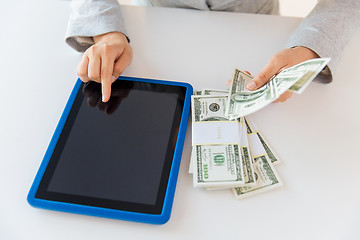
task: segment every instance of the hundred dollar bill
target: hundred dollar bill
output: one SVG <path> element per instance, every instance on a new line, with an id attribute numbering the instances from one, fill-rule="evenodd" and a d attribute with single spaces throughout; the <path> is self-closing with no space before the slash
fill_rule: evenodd
<path id="1" fill-rule="evenodd" d="M 255 186 L 251 186 L 239 187 L 233 188 L 233 192 L 236 199 L 241 199 L 245 197 L 260 193 L 266 191 L 282 186 L 282 182 L 279 177 L 275 169 L 266 155 L 261 155 L 253 157 L 253 164 L 256 177 L 257 177 Z"/>
<path id="2" fill-rule="evenodd" d="M 213 96 L 211 95 L 207 96 L 201 95 L 199 96 L 192 96 L 192 120 L 193 124 L 201 122 L 232 122 L 227 118 L 225 116 L 225 108 L 227 96 Z M 193 153 L 192 155 L 190 165 L 190 170 L 191 168 L 191 166 L 197 167 L 193 163 L 195 158 Z M 192 152 L 195 152 L 194 148 Z M 192 173 L 192 170 L 188 171 Z M 231 121 L 235 122 L 236 125 L 236 121 Z M 238 133 L 233 133 L 236 134 Z"/>
<path id="3" fill-rule="evenodd" d="M 242 119 L 239 119 L 240 129 L 240 133 L 239 131 L 241 141 L 240 142 L 240 151 L 243 167 L 244 184 L 241 186 L 254 186 L 256 183 L 255 175 L 252 162 L 249 145 L 247 138 L 247 127 L 246 129 L 244 118 L 240 118 Z M 220 187 L 216 188 L 207 188 L 207 190 L 219 190 L 227 188 L 225 187 Z"/>
<path id="4" fill-rule="evenodd" d="M 225 117 L 225 113 L 226 107 L 227 96 L 211 96 L 213 95 L 205 96 L 201 95 L 197 96 L 198 95 L 193 95 L 191 100 L 192 108 L 192 121 L 193 123 L 205 121 L 229 121 L 229 118 Z"/>
<path id="5" fill-rule="evenodd" d="M 207 121 L 207 122 L 212 121 L 229 121 L 229 119 L 225 117 L 225 111 L 227 96 L 208 96 L 199 95 L 195 96 L 192 96 L 192 102 L 191 100 L 192 108 L 192 123 Z M 193 146 L 189 167 L 189 173 L 193 173 L 195 157 L 194 153 L 196 153 Z"/>
<path id="6" fill-rule="evenodd" d="M 196 159 L 193 175 L 193 181 L 194 187 L 234 187 L 241 186 L 244 182 L 240 151 L 239 150 L 239 145 L 234 144 L 228 145 L 198 145 L 194 146 L 195 153 Z"/>
<path id="7" fill-rule="evenodd" d="M 296 83 L 288 89 L 296 93 L 301 94 L 312 81 L 326 66 L 330 61 L 330 58 L 317 58 L 315 59 L 309 60 L 284 70 L 279 74 L 286 75 L 300 73 L 300 74 L 305 71 L 306 72 Z"/>
<path id="8" fill-rule="evenodd" d="M 278 164 L 281 162 L 278 157 L 268 143 L 261 133 L 258 128 L 255 124 L 251 117 L 248 116 L 244 118 L 248 134 L 256 134 L 266 152 L 268 156 L 273 164 Z"/>
<path id="9" fill-rule="evenodd" d="M 203 89 L 201 94 L 204 95 L 211 95 L 224 96 L 228 96 L 229 90 L 225 90 L 213 89 Z"/>

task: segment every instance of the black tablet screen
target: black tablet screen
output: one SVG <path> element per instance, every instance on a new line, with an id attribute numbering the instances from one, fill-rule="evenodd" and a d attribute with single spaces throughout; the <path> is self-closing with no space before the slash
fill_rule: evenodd
<path id="1" fill-rule="evenodd" d="M 102 103 L 101 98 L 101 88 L 99 84 L 92 82 L 82 85 L 78 93 L 39 187 L 36 197 L 51 200 L 124 210 L 148 213 L 160 213 L 165 194 L 167 183 L 176 142 L 178 128 L 180 123 L 185 93 L 185 87 L 119 80 L 112 84 L 112 95 L 108 103 Z"/>

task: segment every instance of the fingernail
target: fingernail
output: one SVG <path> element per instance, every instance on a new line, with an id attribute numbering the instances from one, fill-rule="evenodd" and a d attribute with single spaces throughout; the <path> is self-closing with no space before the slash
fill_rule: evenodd
<path id="1" fill-rule="evenodd" d="M 105 97 L 106 96 L 102 95 L 102 102 L 105 102 Z"/>
<path id="2" fill-rule="evenodd" d="M 252 81 L 248 83 L 247 86 L 248 89 L 251 90 L 255 89 L 256 85 L 257 84 L 253 81 Z"/>
<path id="3" fill-rule="evenodd" d="M 115 81 L 116 79 L 116 77 L 112 76 L 112 81 Z"/>

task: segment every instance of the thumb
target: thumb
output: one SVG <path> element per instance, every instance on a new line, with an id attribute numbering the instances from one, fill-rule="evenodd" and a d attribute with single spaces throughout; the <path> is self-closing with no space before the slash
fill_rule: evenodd
<path id="1" fill-rule="evenodd" d="M 264 68 L 258 75 L 254 77 L 252 81 L 250 81 L 247 85 L 247 89 L 250 90 L 255 90 L 261 87 L 267 83 L 272 77 L 280 71 L 283 67 L 282 65 L 277 62 L 279 61 L 270 60 L 266 66 Z"/>

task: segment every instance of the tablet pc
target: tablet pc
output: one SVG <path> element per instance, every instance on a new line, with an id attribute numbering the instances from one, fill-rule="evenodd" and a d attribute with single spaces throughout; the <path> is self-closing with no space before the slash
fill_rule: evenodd
<path id="1" fill-rule="evenodd" d="M 190 97 L 193 91 L 191 85 L 185 83 L 125 77 L 119 77 L 112 85 L 111 99 L 106 103 L 101 102 L 101 85 L 94 82 L 83 83 L 78 79 L 70 96 L 44 157 L 28 195 L 28 201 L 32 206 L 48 209 L 89 215 L 149 223 L 160 224 L 167 222 L 170 216 L 190 110 Z"/>

